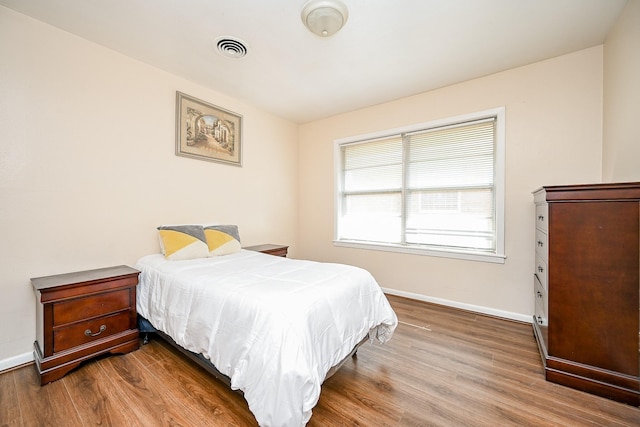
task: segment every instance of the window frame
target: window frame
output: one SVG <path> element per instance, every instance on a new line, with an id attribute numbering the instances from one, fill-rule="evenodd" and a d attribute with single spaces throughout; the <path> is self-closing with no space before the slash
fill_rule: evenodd
<path id="1" fill-rule="evenodd" d="M 337 247 L 345 247 L 361 249 L 405 253 L 495 263 L 504 263 L 506 258 L 505 251 L 505 171 L 506 167 L 505 150 L 505 107 L 498 107 L 492 109 L 395 128 L 376 132 L 341 138 L 334 140 L 334 228 L 333 245 Z M 490 253 L 477 251 L 448 248 L 439 249 L 428 247 L 409 246 L 400 244 L 357 241 L 339 238 L 340 214 L 342 210 L 342 199 L 341 194 L 343 186 L 342 155 L 341 147 L 346 144 L 350 144 L 391 137 L 396 135 L 463 123 L 495 117 L 495 143 L 494 176 L 496 234 L 496 245 L 495 252 Z"/>

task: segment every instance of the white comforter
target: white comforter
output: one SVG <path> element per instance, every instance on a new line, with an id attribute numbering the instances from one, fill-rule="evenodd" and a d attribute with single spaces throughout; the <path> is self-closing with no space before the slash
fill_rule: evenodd
<path id="1" fill-rule="evenodd" d="M 329 369 L 345 358 L 357 343 L 370 333 L 371 338 L 383 342 L 390 339 L 397 324 L 397 318 L 375 279 L 365 270 L 350 266 L 289 259 L 244 250 L 231 255 L 183 261 L 168 261 L 159 254 L 142 257 L 135 266 L 141 271 L 137 294 L 137 311 L 157 328 L 172 337 L 180 346 L 209 358 L 219 371 L 231 378 L 231 388 L 242 390 L 250 408 L 260 426 L 303 426 L 310 420 L 312 408 L 318 403 L 322 383 Z"/>

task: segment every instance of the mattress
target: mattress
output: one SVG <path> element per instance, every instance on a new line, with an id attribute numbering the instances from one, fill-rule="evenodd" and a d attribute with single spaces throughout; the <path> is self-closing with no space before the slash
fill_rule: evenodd
<path id="1" fill-rule="evenodd" d="M 230 378 L 232 388 L 241 390 L 260 426 L 302 426 L 307 423 L 320 396 L 321 384 L 330 368 L 342 361 L 368 333 L 371 340 L 383 343 L 390 339 L 397 324 L 397 317 L 379 286 L 370 273 L 360 268 L 341 264 L 323 263 L 272 256 L 252 251 L 242 250 L 231 255 L 180 261 L 167 261 L 160 253 L 146 256 L 137 261 L 136 268 L 141 271 L 137 293 L 137 311 L 157 329 L 167 334 L 179 345 L 210 360 L 220 372 Z"/>

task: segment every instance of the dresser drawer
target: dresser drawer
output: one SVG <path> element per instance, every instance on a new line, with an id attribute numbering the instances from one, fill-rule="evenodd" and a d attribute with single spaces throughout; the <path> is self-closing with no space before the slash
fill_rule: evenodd
<path id="1" fill-rule="evenodd" d="M 535 306 L 536 320 L 539 317 L 543 319 L 544 323 L 537 322 L 545 327 L 547 323 L 548 313 L 548 296 L 547 292 L 543 287 L 541 283 L 534 277 L 534 288 Z"/>
<path id="2" fill-rule="evenodd" d="M 122 332 L 129 330 L 131 313 L 126 311 L 118 314 L 86 321 L 54 330 L 53 335 L 53 340 L 54 352 L 60 352 L 80 345 L 85 344 Z"/>
<path id="3" fill-rule="evenodd" d="M 535 271 L 534 273 L 537 278 L 546 292 L 548 289 L 547 282 L 548 284 L 548 269 L 547 264 L 542 257 L 536 254 L 535 259 Z"/>
<path id="4" fill-rule="evenodd" d="M 548 260 L 548 237 L 546 233 L 540 230 L 536 229 L 536 233 L 535 250 L 536 254 L 540 256 L 545 262 Z"/>
<path id="5" fill-rule="evenodd" d="M 548 204 L 544 203 L 545 204 L 537 204 L 535 213 L 536 217 L 536 228 L 546 232 L 548 231 Z"/>
<path id="6" fill-rule="evenodd" d="M 538 325 L 543 326 L 548 326 L 548 320 L 544 305 L 544 295 L 540 295 L 536 294 L 535 303 L 535 320 Z"/>
<path id="7" fill-rule="evenodd" d="M 132 303 L 129 289 L 120 290 L 94 295 L 53 304 L 53 326 L 59 326 L 121 311 L 130 308 Z"/>
<path id="8" fill-rule="evenodd" d="M 543 326 L 548 326 L 548 321 L 542 307 L 539 305 L 537 300 L 536 299 L 535 316 L 535 320 L 538 325 Z"/>

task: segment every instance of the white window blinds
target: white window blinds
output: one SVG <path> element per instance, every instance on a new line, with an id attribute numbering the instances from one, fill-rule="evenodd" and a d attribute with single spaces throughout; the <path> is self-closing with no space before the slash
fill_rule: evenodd
<path id="1" fill-rule="evenodd" d="M 370 140 L 339 144 L 340 165 L 339 178 L 337 224 L 337 240 L 377 243 L 435 249 L 495 253 L 497 245 L 496 186 L 496 117 L 491 116 L 464 122 L 412 131 Z"/>
<path id="2" fill-rule="evenodd" d="M 400 243 L 402 239 L 401 225 L 403 184 L 403 143 L 401 137 L 397 136 L 343 147 L 343 179 L 344 185 L 340 226 L 342 232 L 341 237 L 345 239 L 378 242 Z"/>
<path id="3" fill-rule="evenodd" d="M 495 251 L 494 151 L 494 119 L 476 122 L 408 134 L 405 139 L 408 146 L 406 193 L 406 243 L 454 248 Z"/>

